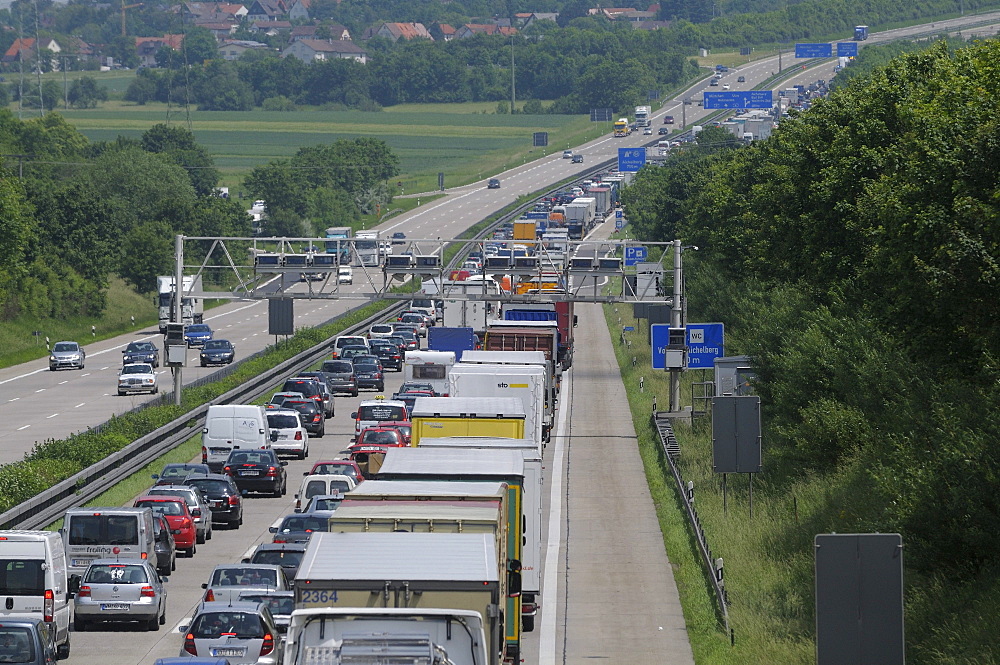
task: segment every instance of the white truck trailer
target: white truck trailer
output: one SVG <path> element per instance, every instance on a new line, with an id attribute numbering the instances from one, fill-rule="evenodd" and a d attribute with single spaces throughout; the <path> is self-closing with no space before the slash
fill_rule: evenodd
<path id="1" fill-rule="evenodd" d="M 535 365 L 510 365 L 458 363 L 451 370 L 449 375 L 450 397 L 519 397 L 525 410 L 525 437 L 533 440 L 540 455 L 544 444 L 548 441 L 553 423 L 554 408 L 546 393 L 546 368 Z"/>
<path id="2" fill-rule="evenodd" d="M 182 322 L 186 325 L 203 322 L 203 300 L 190 294 L 202 291 L 202 282 L 200 276 L 184 276 L 182 280 L 182 291 L 181 306 Z M 174 320 L 175 276 L 157 276 L 157 302 L 160 334 L 166 332 L 168 323 Z"/>

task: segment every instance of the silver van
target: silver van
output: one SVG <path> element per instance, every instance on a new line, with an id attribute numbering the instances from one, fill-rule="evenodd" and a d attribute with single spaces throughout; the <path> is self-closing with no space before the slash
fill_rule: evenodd
<path id="1" fill-rule="evenodd" d="M 35 618 L 42 619 L 52 634 L 60 657 L 68 657 L 70 649 L 70 628 L 73 612 L 72 598 L 69 592 L 67 558 L 63 541 L 58 533 L 49 531 L 5 530 L 0 532 L 0 622 L 25 618 Z"/>
<path id="2" fill-rule="evenodd" d="M 73 508 L 66 511 L 63 526 L 60 530 L 65 546 L 69 575 L 82 575 L 93 560 L 110 558 L 147 560 L 156 565 L 155 536 L 151 509 L 147 508 L 115 507 L 96 507 L 92 508 Z"/>
<path id="3" fill-rule="evenodd" d="M 269 431 L 264 408 L 257 405 L 211 405 L 208 410 L 205 426 L 202 431 L 202 463 L 207 464 L 214 474 L 220 472 L 233 449 L 265 449 L 269 447 Z"/>

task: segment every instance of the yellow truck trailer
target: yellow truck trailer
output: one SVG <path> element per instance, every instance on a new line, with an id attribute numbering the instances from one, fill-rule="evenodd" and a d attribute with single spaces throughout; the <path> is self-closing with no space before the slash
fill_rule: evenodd
<path id="1" fill-rule="evenodd" d="M 520 398 L 474 397 L 465 398 L 451 397 L 417 397 L 411 415 L 412 426 L 411 445 L 416 447 L 421 437 L 484 436 L 519 439 L 524 438 L 526 413 Z"/>

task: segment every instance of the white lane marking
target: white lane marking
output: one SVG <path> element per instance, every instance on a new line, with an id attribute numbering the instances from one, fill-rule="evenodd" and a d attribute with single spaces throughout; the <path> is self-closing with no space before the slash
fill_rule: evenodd
<path id="1" fill-rule="evenodd" d="M 555 665 L 558 578 L 562 504 L 563 496 L 563 473 L 552 473 L 548 530 L 543 566 L 544 574 L 541 592 L 546 601 L 541 603 L 541 631 L 538 661 L 540 665 Z M 557 428 L 555 434 L 556 445 L 551 468 L 562 470 L 565 451 L 565 440 L 569 437 L 565 429 L 571 396 L 565 396 L 570 398 L 562 401 L 559 411 Z"/>
<path id="2" fill-rule="evenodd" d="M 16 397 L 8 400 L 10 402 L 16 401 L 20 399 L 20 397 Z"/>
<path id="3" fill-rule="evenodd" d="M 110 366 L 100 367 L 99 371 L 103 371 L 109 369 L 109 367 Z"/>
<path id="4" fill-rule="evenodd" d="M 78 408 L 84 406 L 85 404 L 86 403 L 81 403 L 77 405 L 73 408 Z"/>
<path id="5" fill-rule="evenodd" d="M 30 427 L 30 423 L 29 425 L 25 425 L 21 427 L 20 427 L 16 430 L 19 431 L 26 429 Z"/>
<path id="6" fill-rule="evenodd" d="M 43 388 L 35 391 L 35 393 L 39 393 L 44 391 L 47 389 Z"/>
<path id="7" fill-rule="evenodd" d="M 50 371 L 46 368 L 42 368 L 37 370 L 36 370 L 20 375 L 1 381 L 0 380 L 0 385 L 16 380 L 30 376 L 44 371 Z"/>
<path id="8" fill-rule="evenodd" d="M 60 414 L 58 413 L 54 413 L 56 414 L 51 414 L 51 415 L 46 417 L 46 419 L 50 419 L 58 416 Z"/>
<path id="9" fill-rule="evenodd" d="M 69 381 L 67 380 L 66 380 L 59 382 L 58 386 L 59 385 L 62 385 L 68 383 Z"/>
<path id="10" fill-rule="evenodd" d="M 85 373 L 80 376 L 83 377 L 89 376 L 92 374 L 90 373 Z"/>

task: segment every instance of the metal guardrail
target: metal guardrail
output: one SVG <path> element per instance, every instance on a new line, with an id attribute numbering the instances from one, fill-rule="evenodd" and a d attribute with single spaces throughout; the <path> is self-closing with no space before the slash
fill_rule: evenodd
<path id="1" fill-rule="evenodd" d="M 673 432 L 671 420 L 662 412 L 653 412 L 651 417 L 654 426 L 659 434 L 664 456 L 667 460 L 681 498 L 707 574 L 715 594 L 717 613 L 731 639 L 732 635 L 728 614 L 728 597 L 726 593 L 721 558 L 718 565 L 713 556 L 695 508 L 693 484 L 685 485 L 676 462 L 681 452 Z"/>

